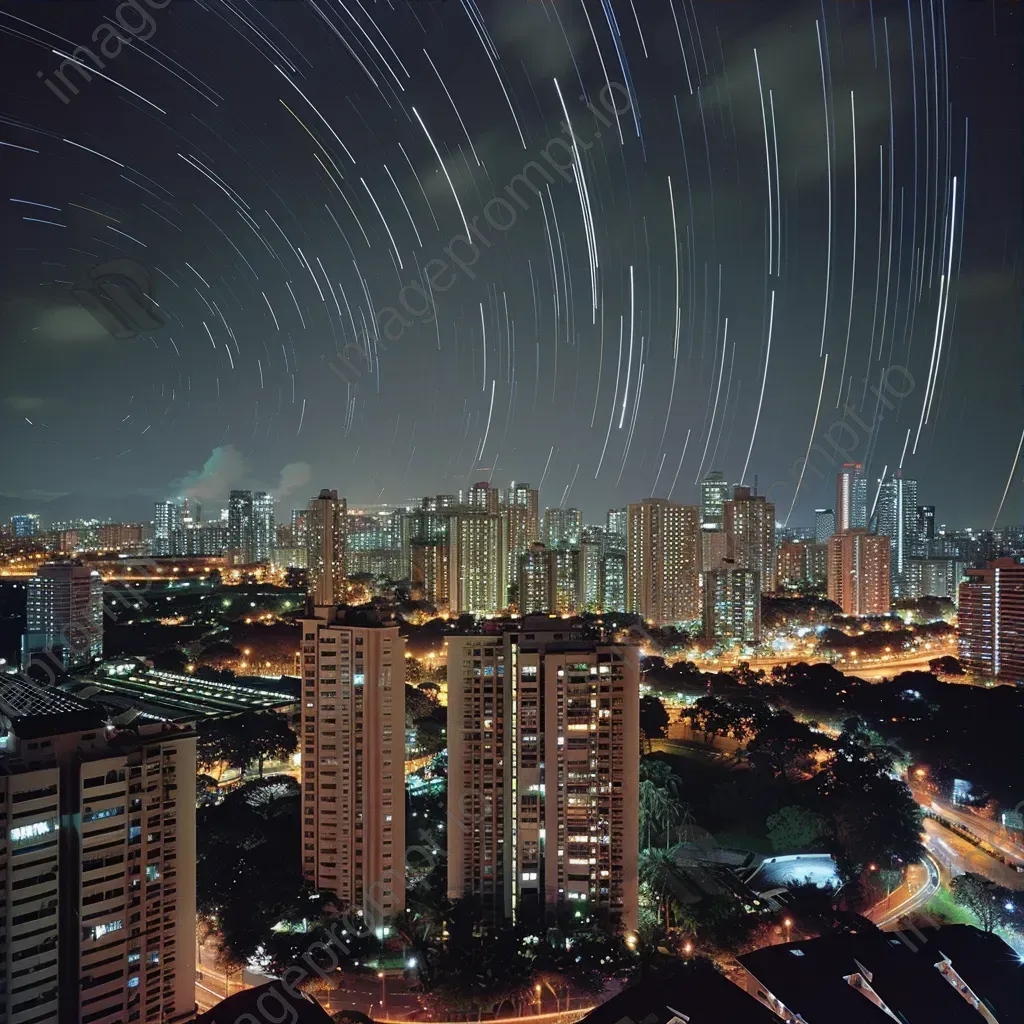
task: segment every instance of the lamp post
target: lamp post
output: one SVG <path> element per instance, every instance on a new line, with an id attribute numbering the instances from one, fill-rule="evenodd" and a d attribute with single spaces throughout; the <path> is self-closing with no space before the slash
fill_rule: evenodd
<path id="1" fill-rule="evenodd" d="M 381 983 L 381 1001 L 382 1013 L 386 1013 L 386 981 L 385 972 L 382 970 L 378 970 L 377 976 Z"/>

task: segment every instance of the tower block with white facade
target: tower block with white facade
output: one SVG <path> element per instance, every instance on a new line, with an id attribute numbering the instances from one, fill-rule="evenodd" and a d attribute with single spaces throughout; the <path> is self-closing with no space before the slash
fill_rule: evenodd
<path id="1" fill-rule="evenodd" d="M 319 888 L 334 892 L 343 905 L 360 908 L 368 925 L 383 935 L 388 921 L 405 908 L 405 714 L 404 641 L 395 622 L 366 611 L 322 606 L 302 622 L 302 873 Z"/>

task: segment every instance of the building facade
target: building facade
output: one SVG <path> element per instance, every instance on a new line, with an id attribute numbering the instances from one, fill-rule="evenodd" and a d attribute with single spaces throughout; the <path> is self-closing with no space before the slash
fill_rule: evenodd
<path id="1" fill-rule="evenodd" d="M 701 482 L 701 525 L 709 529 L 724 529 L 724 506 L 729 497 L 729 486 L 721 472 L 711 471 Z"/>
<path id="2" fill-rule="evenodd" d="M 191 728 L 151 722 L 123 732 L 109 725 L 97 708 L 16 677 L 0 677 L 0 806 L 5 822 L 0 854 L 0 883 L 7 895 L 0 908 L 0 948 L 5 964 L 5 984 L 0 995 L 0 1020 L 13 1024 L 175 1024 L 193 1019 L 195 1002 L 195 791 L 196 769 L 195 734 Z"/>
<path id="3" fill-rule="evenodd" d="M 1024 566 L 1011 557 L 993 560 L 987 567 L 968 569 L 959 589 L 959 656 L 966 670 L 981 677 L 1019 683 L 1024 682 Z"/>
<path id="4" fill-rule="evenodd" d="M 464 508 L 451 515 L 449 521 L 449 567 L 451 583 L 449 604 L 452 612 L 485 615 L 506 607 L 508 598 L 505 570 L 506 558 L 502 518 L 498 512 L 489 512 L 481 508 Z"/>
<path id="5" fill-rule="evenodd" d="M 759 576 L 757 570 L 729 567 L 727 562 L 720 567 L 703 574 L 703 627 L 705 638 L 756 646 L 761 640 L 761 619 L 760 610 L 761 592 Z"/>
<path id="6" fill-rule="evenodd" d="M 404 643 L 396 625 L 365 612 L 340 610 L 335 606 L 315 608 L 314 618 L 302 619 L 302 707 L 300 740 L 302 765 L 303 874 L 318 887 L 333 892 L 344 906 L 358 908 L 371 928 L 383 937 L 389 921 L 405 907 L 405 805 L 404 758 L 405 750 Z"/>
<path id="7" fill-rule="evenodd" d="M 909 596 L 908 561 L 918 550 L 917 481 L 904 477 L 900 470 L 882 482 L 878 497 L 876 513 L 877 534 L 889 537 L 891 564 L 890 577 L 893 599 L 899 599 Z"/>
<path id="8" fill-rule="evenodd" d="M 626 564 L 626 610 L 658 624 L 695 620 L 700 617 L 699 582 L 700 554 L 699 507 L 674 503 L 663 499 L 651 498 L 628 506 Z"/>
<path id="9" fill-rule="evenodd" d="M 542 619 L 506 627 L 503 632 L 451 638 L 448 659 L 449 755 L 448 822 L 448 887 L 451 898 L 475 894 L 496 912 L 514 918 L 524 905 L 533 904 L 552 914 L 559 906 L 584 911 L 630 931 L 636 928 L 638 910 L 639 662 L 636 647 L 608 644 L 574 631 L 575 627 Z"/>
<path id="10" fill-rule="evenodd" d="M 307 514 L 302 521 L 302 530 L 306 539 L 307 595 L 313 606 L 328 606 L 344 602 L 346 593 L 346 565 L 347 509 L 345 499 L 339 498 L 337 490 L 321 490 L 318 496 L 310 500 Z"/>
<path id="11" fill-rule="evenodd" d="M 836 512 L 832 509 L 815 509 L 814 539 L 818 543 L 823 544 L 827 543 L 828 539 L 836 532 Z"/>
<path id="12" fill-rule="evenodd" d="M 738 485 L 733 491 L 733 497 L 724 503 L 724 526 L 727 548 L 727 556 L 737 567 L 758 571 L 763 593 L 775 591 L 777 582 L 775 528 L 775 505 L 763 496 L 753 495 L 750 488 Z"/>
<path id="13" fill-rule="evenodd" d="M 102 655 L 103 625 L 103 583 L 98 573 L 76 563 L 53 563 L 41 566 L 27 585 L 26 616 L 26 630 L 22 640 L 22 667 L 26 668 L 34 662 L 49 662 L 56 668 L 69 672 L 83 667 Z"/>
<path id="14" fill-rule="evenodd" d="M 851 529 L 866 529 L 868 524 L 867 480 L 862 463 L 848 463 L 843 466 L 841 471 L 837 476 L 837 487 L 834 532 L 841 533 Z"/>
<path id="15" fill-rule="evenodd" d="M 857 616 L 884 615 L 890 611 L 890 578 L 889 537 L 869 534 L 864 530 L 849 530 L 832 536 L 828 544 L 828 597 L 842 608 L 844 614 Z"/>

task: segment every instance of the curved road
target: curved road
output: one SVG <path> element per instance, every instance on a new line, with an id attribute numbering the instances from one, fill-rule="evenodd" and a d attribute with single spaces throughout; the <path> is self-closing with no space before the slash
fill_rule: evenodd
<path id="1" fill-rule="evenodd" d="M 908 867 L 904 883 L 886 898 L 870 909 L 865 915 L 881 929 L 894 928 L 901 920 L 925 906 L 938 891 L 941 884 L 941 872 L 938 864 L 930 853 L 926 853 L 921 863 Z"/>

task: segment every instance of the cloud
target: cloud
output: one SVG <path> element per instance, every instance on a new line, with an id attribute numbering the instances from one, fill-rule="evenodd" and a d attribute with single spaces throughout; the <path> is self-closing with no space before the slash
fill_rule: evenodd
<path id="1" fill-rule="evenodd" d="M 279 501 L 291 493 L 305 486 L 310 481 L 312 474 L 311 466 L 304 462 L 288 463 L 282 470 L 278 484 L 273 496 Z"/>
<path id="2" fill-rule="evenodd" d="M 571 5 L 559 5 L 560 32 L 541 4 L 502 4 L 497 7 L 494 35 L 500 51 L 512 48 L 524 62 L 532 79 L 537 80 L 548 79 L 566 74 L 574 67 L 574 53 L 582 53 L 588 34 L 584 24 L 571 14 Z"/>
<path id="3" fill-rule="evenodd" d="M 42 409 L 46 403 L 42 397 L 33 396 L 11 395 L 4 398 L 4 402 L 7 407 L 17 412 L 26 413 Z"/>
<path id="4" fill-rule="evenodd" d="M 201 470 L 192 472 L 172 486 L 173 492 L 201 501 L 212 501 L 227 497 L 229 491 L 238 487 L 243 480 L 245 468 L 243 455 L 232 444 L 215 448 Z"/>
<path id="5" fill-rule="evenodd" d="M 69 305 L 49 308 L 39 312 L 36 335 L 48 341 L 63 343 L 86 343 L 110 340 L 110 333 L 88 312 L 79 305 Z"/>

